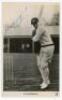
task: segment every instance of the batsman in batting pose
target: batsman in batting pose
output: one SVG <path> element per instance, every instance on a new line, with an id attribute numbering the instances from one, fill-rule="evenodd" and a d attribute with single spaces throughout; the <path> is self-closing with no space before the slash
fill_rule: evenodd
<path id="1" fill-rule="evenodd" d="M 43 25 L 39 25 L 39 19 L 36 17 L 35 17 L 31 19 L 31 25 L 33 25 L 34 29 L 32 32 L 33 37 L 32 38 L 32 39 L 34 43 L 38 41 L 40 42 L 40 47 L 41 45 L 40 50 L 38 54 L 36 54 L 37 61 L 37 65 L 41 75 L 42 79 L 42 83 L 40 84 L 40 88 L 43 89 L 47 88 L 48 87 L 50 83 L 49 74 L 49 63 L 51 63 L 54 52 L 54 44 L 51 38 L 50 34 L 48 34 L 45 23 L 44 25 L 42 24 Z"/>

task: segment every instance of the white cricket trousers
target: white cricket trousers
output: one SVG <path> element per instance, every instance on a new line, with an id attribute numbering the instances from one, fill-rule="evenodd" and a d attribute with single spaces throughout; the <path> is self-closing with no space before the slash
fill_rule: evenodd
<path id="1" fill-rule="evenodd" d="M 43 82 L 47 83 L 50 79 L 49 78 L 49 63 L 51 63 L 54 52 L 54 45 L 50 45 L 52 46 L 41 47 L 39 55 L 37 55 L 37 63 L 39 70 L 41 74 L 41 76 L 43 80 Z"/>

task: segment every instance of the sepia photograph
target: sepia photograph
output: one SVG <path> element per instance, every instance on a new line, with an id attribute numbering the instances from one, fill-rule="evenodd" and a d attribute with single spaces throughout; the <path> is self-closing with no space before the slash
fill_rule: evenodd
<path id="1" fill-rule="evenodd" d="M 56 3 L 48 2 L 49 3 L 43 2 L 29 2 L 24 3 L 22 2 L 3 2 L 2 5 L 2 19 L 3 25 L 2 23 L 3 29 L 3 92 L 24 92 L 29 94 L 29 92 L 32 93 L 40 93 L 41 96 L 42 94 L 47 92 L 52 94 L 53 93 L 58 96 L 59 90 L 59 48 L 60 32 L 59 27 L 60 29 L 60 21 L 59 23 L 60 17 L 60 4 L 55 2 Z"/>

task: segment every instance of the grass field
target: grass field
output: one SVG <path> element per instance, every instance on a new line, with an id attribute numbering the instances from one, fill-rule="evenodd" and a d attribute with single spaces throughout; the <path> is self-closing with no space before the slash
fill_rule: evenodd
<path id="1" fill-rule="evenodd" d="M 36 59 L 35 55 L 31 53 L 32 54 L 28 53 L 30 54 L 26 53 L 24 54 L 18 53 L 20 54 L 12 53 L 11 54 L 5 53 L 4 56 L 4 67 L 3 69 L 4 73 L 3 88 L 6 92 L 7 90 L 12 91 L 41 91 L 39 90 L 43 91 L 39 88 L 41 87 L 39 86 L 42 81 L 42 79 L 39 72 L 38 68 L 36 64 Z M 49 67 L 50 71 L 50 75 L 51 83 L 49 87 L 44 91 L 48 91 L 46 90 L 51 91 L 58 91 L 59 89 L 59 55 L 57 54 L 55 54 L 53 58 L 53 60 L 50 66 Z"/>

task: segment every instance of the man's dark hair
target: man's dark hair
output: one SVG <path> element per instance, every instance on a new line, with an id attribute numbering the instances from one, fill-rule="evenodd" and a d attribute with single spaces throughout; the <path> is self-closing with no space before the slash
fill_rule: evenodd
<path id="1" fill-rule="evenodd" d="M 31 20 L 31 24 L 34 25 L 38 23 L 39 21 L 37 17 L 33 17 Z"/>

